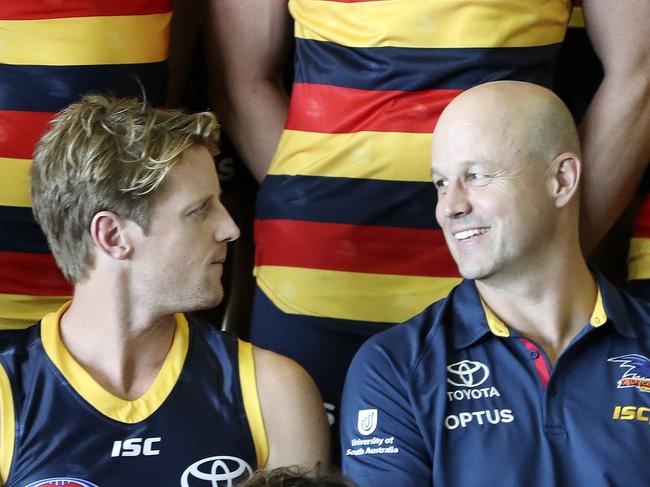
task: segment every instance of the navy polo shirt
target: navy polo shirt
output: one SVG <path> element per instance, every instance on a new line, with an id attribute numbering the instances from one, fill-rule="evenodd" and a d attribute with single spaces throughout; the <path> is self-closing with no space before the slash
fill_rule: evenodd
<path id="1" fill-rule="evenodd" d="M 650 304 L 634 299 L 599 276 L 599 296 L 590 320 L 572 341 L 552 368 L 543 350 L 532 341 L 516 334 L 483 305 L 473 281 L 464 281 L 445 299 L 437 302 L 406 323 L 371 338 L 358 352 L 349 370 L 343 397 L 341 420 L 343 471 L 362 487 L 401 486 L 539 486 L 564 485 L 615 486 L 650 485 L 650 327 Z"/>

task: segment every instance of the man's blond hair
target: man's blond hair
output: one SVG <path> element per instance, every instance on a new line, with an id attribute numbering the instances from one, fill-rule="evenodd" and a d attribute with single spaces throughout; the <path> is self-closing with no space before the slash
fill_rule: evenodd
<path id="1" fill-rule="evenodd" d="M 118 99 L 100 95 L 88 95 L 61 112 L 52 122 L 50 128 L 36 145 L 31 172 L 31 193 L 34 215 L 44 232 L 56 261 L 66 278 L 73 284 L 83 281 L 94 264 L 92 239 L 89 231 L 92 218 L 100 211 L 107 210 L 138 223 L 146 233 L 149 226 L 155 196 L 164 185 L 169 171 L 187 149 L 196 144 L 205 146 L 216 155 L 219 127 L 213 114 L 205 112 L 190 115 L 179 111 L 155 109 L 136 99 Z"/>

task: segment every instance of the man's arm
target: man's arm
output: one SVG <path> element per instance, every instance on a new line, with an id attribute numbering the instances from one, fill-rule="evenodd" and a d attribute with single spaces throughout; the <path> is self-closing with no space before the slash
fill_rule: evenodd
<path id="1" fill-rule="evenodd" d="M 401 375 L 405 364 L 395 364 L 386 351 L 371 340 L 362 346 L 351 364 L 346 379 L 341 408 L 341 439 L 343 472 L 361 487 L 391 487 L 396 486 L 423 487 L 432 485 L 432 466 L 429 453 L 414 414 L 406 387 L 408 377 Z M 435 427 L 428 422 L 427 427 Z"/>
<path id="2" fill-rule="evenodd" d="M 286 119 L 288 107 L 288 96 L 283 86 L 283 75 L 285 63 L 291 40 L 290 19 L 286 0 L 209 0 L 206 18 L 206 53 L 211 84 L 211 95 L 218 117 L 245 161 L 258 181 L 263 180 L 272 159 Z"/>
<path id="3" fill-rule="evenodd" d="M 585 166 L 583 175 L 581 236 L 584 249 L 589 253 L 629 203 L 633 196 L 650 158 L 650 43 L 647 36 L 650 31 L 650 3 L 646 0 L 634 0 L 625 2 L 598 0 L 583 0 L 583 6 L 586 28 L 593 46 L 603 65 L 604 78 L 590 105 L 580 128 Z"/>
<path id="4" fill-rule="evenodd" d="M 268 350 L 254 348 L 254 358 L 259 399 L 269 447 L 269 456 L 264 469 L 271 469 L 282 466 L 299 465 L 306 468 L 312 468 L 318 463 L 325 469 L 329 464 L 329 428 L 320 394 L 311 378 L 304 369 L 292 360 Z"/>

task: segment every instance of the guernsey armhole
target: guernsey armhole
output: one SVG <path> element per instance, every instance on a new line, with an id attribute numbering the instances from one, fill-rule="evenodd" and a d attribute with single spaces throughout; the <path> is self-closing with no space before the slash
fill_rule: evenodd
<path id="1" fill-rule="evenodd" d="M 7 374 L 3 366 L 0 363 L 0 462 L 0 482 L 4 483 L 7 479 L 10 471 L 13 458 L 14 445 L 15 439 L 15 423 L 13 395 Z"/>
<path id="2" fill-rule="evenodd" d="M 269 451 L 267 438 L 258 393 L 253 352 L 253 346 L 249 343 L 238 339 L 238 355 L 239 375 L 244 408 L 253 440 L 257 460 L 259 469 L 264 468 L 267 462 Z"/>

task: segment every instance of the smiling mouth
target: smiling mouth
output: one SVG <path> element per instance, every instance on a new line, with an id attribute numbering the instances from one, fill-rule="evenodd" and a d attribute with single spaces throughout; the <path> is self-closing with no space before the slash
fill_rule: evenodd
<path id="1" fill-rule="evenodd" d="M 453 233 L 454 238 L 459 241 L 464 241 L 469 240 L 483 234 L 487 233 L 489 229 L 487 228 L 472 228 L 474 229 L 469 229 Z"/>

